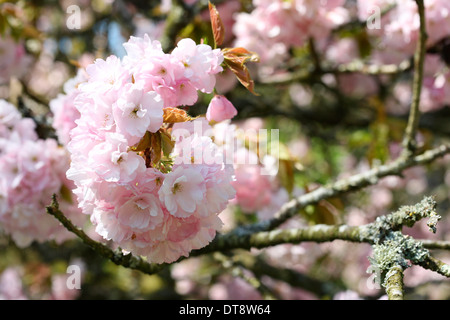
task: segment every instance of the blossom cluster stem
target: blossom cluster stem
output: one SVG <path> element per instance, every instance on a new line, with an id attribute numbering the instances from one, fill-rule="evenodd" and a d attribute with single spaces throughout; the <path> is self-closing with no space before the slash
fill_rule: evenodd
<path id="1" fill-rule="evenodd" d="M 125 255 L 120 249 L 116 251 L 113 250 L 107 246 L 90 238 L 84 231 L 73 224 L 64 214 L 59 208 L 59 204 L 54 194 L 51 204 L 47 208 L 47 213 L 53 216 L 60 221 L 63 226 L 69 231 L 73 233 L 96 252 L 103 257 L 108 259 L 117 265 L 120 265 L 127 268 L 136 269 L 147 274 L 153 274 L 158 272 L 164 268 L 165 264 L 151 264 L 139 257 L 134 256 L 130 253 Z"/>

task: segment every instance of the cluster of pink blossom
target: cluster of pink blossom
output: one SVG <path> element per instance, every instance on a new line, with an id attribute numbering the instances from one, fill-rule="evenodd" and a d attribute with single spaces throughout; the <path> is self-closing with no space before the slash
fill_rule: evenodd
<path id="1" fill-rule="evenodd" d="M 420 23 L 417 5 L 414 1 L 402 0 L 375 0 L 367 1 L 358 0 L 358 18 L 362 21 L 368 21 L 368 32 L 378 40 L 376 56 L 384 63 L 396 63 L 411 56 L 414 52 L 417 44 L 419 32 Z M 450 2 L 443 0 L 425 0 L 424 3 L 425 10 L 426 28 L 428 36 L 427 41 L 427 46 L 432 46 L 445 37 L 450 33 L 450 24 L 449 20 L 450 10 Z"/>
<path id="2" fill-rule="evenodd" d="M 398 64 L 411 58 L 418 44 L 420 22 L 417 5 L 414 1 L 402 0 L 372 0 L 370 1 L 358 1 L 358 18 L 362 21 L 368 21 L 368 34 L 372 37 L 374 49 L 370 57 L 371 64 Z M 421 111 L 426 112 L 436 110 L 448 104 L 450 100 L 447 91 L 449 84 L 449 74 L 448 69 L 443 60 L 436 54 L 427 54 L 425 66 L 425 77 L 423 83 L 423 93 L 421 97 Z M 450 2 L 443 0 L 424 0 L 427 40 L 426 47 L 430 48 L 436 45 L 450 33 Z M 409 102 L 411 93 L 410 85 L 402 81 L 397 83 L 394 92 L 395 97 L 399 103 L 396 107 L 397 111 L 404 111 Z"/>
<path id="3" fill-rule="evenodd" d="M 27 67 L 31 61 L 30 57 L 26 54 L 24 46 L 21 42 L 17 42 L 8 36 L 2 36 L 0 39 L 0 84 L 7 83 L 11 77 L 19 77 L 23 76 L 25 72 Z"/>
<path id="4" fill-rule="evenodd" d="M 440 109 L 444 106 L 450 104 L 450 72 L 438 54 L 427 54 L 425 58 L 423 83 L 421 95 L 420 109 L 423 113 Z M 395 112 L 401 113 L 406 111 L 409 109 L 410 99 L 412 93 L 412 89 L 409 81 L 400 81 L 395 84 L 393 91 L 393 98 L 396 100 L 390 102 L 389 107 Z"/>
<path id="5" fill-rule="evenodd" d="M 277 67 L 289 56 L 289 49 L 293 47 L 300 47 L 307 43 L 309 38 L 313 38 L 319 42 L 327 38 L 333 28 L 347 21 L 350 16 L 348 10 L 343 6 L 345 1 L 341 0 L 325 1 L 313 1 L 305 0 L 285 1 L 253 0 L 254 10 L 249 13 L 240 13 L 236 15 L 236 22 L 233 27 L 233 31 L 236 37 L 235 46 L 242 46 L 259 54 L 261 63 L 266 67 Z"/>
<path id="6" fill-rule="evenodd" d="M 28 299 L 23 289 L 23 285 L 21 279 L 21 273 L 19 269 L 13 267 L 9 267 L 3 271 L 0 275 L 0 300 L 26 300 Z"/>
<path id="7" fill-rule="evenodd" d="M 71 78 L 64 85 L 64 93 L 58 94 L 56 98 L 52 99 L 49 104 L 53 117 L 52 125 L 56 132 L 59 142 L 63 145 L 67 145 L 70 140 L 70 132 L 76 125 L 75 121 L 81 116 L 74 104 L 74 101 L 79 92 L 78 87 L 79 84 L 86 81 L 87 77 L 84 69 L 79 69 L 75 77 Z"/>
<path id="8" fill-rule="evenodd" d="M 76 205 L 71 199 L 70 190 L 74 184 L 66 178 L 65 174 L 69 166 L 69 155 L 64 149 L 59 147 L 54 139 L 43 140 L 38 138 L 35 132 L 35 125 L 32 119 L 22 117 L 15 106 L 4 100 L 0 100 L 0 173 L 0 230 L 11 236 L 18 246 L 24 247 L 29 245 L 32 241 L 44 241 L 53 240 L 60 242 L 72 237 L 72 234 L 63 228 L 58 221 L 46 213 L 45 207 L 50 204 L 53 194 L 59 195 L 61 199 L 61 207 L 74 222 L 81 222 L 82 218 Z"/>
<path id="9" fill-rule="evenodd" d="M 146 36 L 132 37 L 124 44 L 127 54 L 122 60 L 113 55 L 104 59 L 98 59 L 86 68 L 88 79 L 79 85 L 74 104 L 80 114 L 68 145 L 72 161 L 66 176 L 76 183 L 74 192 L 84 213 L 89 214 L 98 234 L 120 246 L 123 250 L 146 257 L 148 261 L 157 263 L 172 262 L 183 256 L 187 256 L 191 250 L 203 247 L 212 240 L 222 224 L 218 215 L 234 196 L 232 166 L 225 165 L 220 151 L 209 136 L 196 134 L 184 136 L 185 130 L 175 130 L 174 122 L 169 119 L 171 115 L 185 117 L 178 107 L 194 105 L 198 98 L 198 91 L 212 94 L 215 84 L 215 75 L 222 71 L 223 56 L 220 51 L 204 44 L 197 45 L 192 39 L 182 39 L 171 53 L 164 53 L 159 42 Z"/>
<path id="10" fill-rule="evenodd" d="M 236 193 L 231 203 L 239 206 L 244 213 L 254 213 L 258 210 L 263 208 L 269 204 L 271 199 L 272 191 L 271 177 L 263 174 L 264 167 L 260 162 L 259 158 L 255 151 L 248 148 L 245 144 L 245 140 L 253 140 L 252 146 L 256 146 L 256 139 L 258 139 L 258 133 L 257 129 L 261 128 L 261 122 L 254 119 L 244 121 L 248 123 L 253 122 L 245 131 L 246 127 L 226 121 L 216 124 L 213 128 L 209 127 L 203 129 L 210 133 L 214 138 L 215 143 L 220 147 L 224 156 L 228 163 L 232 164 L 234 168 L 235 179 L 232 183 Z"/>
<path id="11" fill-rule="evenodd" d="M 69 273 L 52 272 L 50 265 L 42 264 L 33 264 L 33 267 L 27 266 L 19 266 L 12 265 L 8 267 L 0 272 L 0 300 L 73 300 L 78 298 L 82 291 L 77 288 L 69 286 L 71 279 Z M 84 272 L 85 264 L 81 259 L 76 259 L 70 262 L 75 262 L 80 269 L 81 273 L 81 279 L 84 278 Z"/>
<path id="12" fill-rule="evenodd" d="M 291 194 L 284 188 L 280 180 L 279 172 L 280 160 L 279 148 L 274 147 L 281 142 L 270 136 L 270 142 L 264 120 L 260 118 L 250 118 L 239 122 L 224 121 L 217 124 L 212 128 L 204 127 L 204 131 L 211 132 L 215 142 L 221 149 L 228 163 L 232 163 L 234 168 L 235 180 L 231 183 L 236 191 L 236 195 L 230 203 L 238 207 L 245 214 L 256 214 L 260 220 L 271 219 L 284 203 L 290 200 L 291 196 L 300 195 L 302 189 L 295 187 Z"/>

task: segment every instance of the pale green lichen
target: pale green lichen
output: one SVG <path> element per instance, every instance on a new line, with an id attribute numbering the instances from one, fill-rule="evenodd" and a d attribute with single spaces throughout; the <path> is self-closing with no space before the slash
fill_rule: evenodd
<path id="1" fill-rule="evenodd" d="M 441 216 L 434 212 L 430 214 L 429 219 L 427 223 L 427 227 L 428 226 L 430 231 L 434 233 L 436 233 L 436 226 L 438 222 L 441 218 Z"/>
<path id="2" fill-rule="evenodd" d="M 369 257 L 372 266 L 378 270 L 382 278 L 386 279 L 386 273 L 395 266 L 398 266 L 404 269 L 410 267 L 410 261 L 417 263 L 424 261 L 429 255 L 429 251 L 423 247 L 422 243 L 413 239 L 412 237 L 404 235 L 398 231 L 388 232 L 382 240 L 378 239 L 373 246 L 373 257 Z"/>
<path id="3" fill-rule="evenodd" d="M 373 257 L 368 257 L 373 266 L 377 268 L 382 271 L 386 271 L 395 265 L 399 265 L 404 268 L 410 267 L 408 261 L 405 257 L 404 253 L 404 249 L 402 245 L 404 235 L 398 232 L 391 232 L 391 234 L 385 238 L 384 242 L 379 244 L 377 243 L 373 245 Z"/>
<path id="4" fill-rule="evenodd" d="M 394 231 L 399 231 L 404 226 L 412 227 L 416 222 L 424 218 L 429 218 L 427 225 L 429 226 L 431 232 L 435 232 L 437 223 L 441 218 L 435 211 L 437 204 L 433 197 L 425 197 L 422 201 L 414 205 L 403 206 L 398 210 L 388 215 L 378 217 L 374 222 L 361 229 L 359 236 L 361 241 L 371 239 L 373 243 L 379 243 L 383 242 L 387 235 Z"/>
<path id="5" fill-rule="evenodd" d="M 440 271 L 441 274 L 448 275 L 450 274 L 450 265 L 446 264 L 445 264 L 441 266 L 439 271 Z"/>
<path id="6" fill-rule="evenodd" d="M 417 204 L 409 206 L 403 206 L 397 211 L 389 215 L 378 217 L 375 222 L 360 230 L 360 239 L 370 239 L 373 244 L 373 257 L 369 257 L 372 267 L 377 269 L 382 279 L 379 280 L 385 279 L 386 275 L 394 266 L 398 266 L 404 269 L 408 268 L 411 262 L 416 263 L 420 263 L 429 257 L 429 251 L 423 247 L 422 243 L 412 238 L 401 233 L 401 229 L 404 225 L 412 227 L 415 222 L 427 217 L 429 218 L 428 225 L 431 231 L 435 232 L 437 223 L 441 217 L 435 213 L 436 206 L 436 202 L 433 197 L 425 197 L 422 201 Z"/>

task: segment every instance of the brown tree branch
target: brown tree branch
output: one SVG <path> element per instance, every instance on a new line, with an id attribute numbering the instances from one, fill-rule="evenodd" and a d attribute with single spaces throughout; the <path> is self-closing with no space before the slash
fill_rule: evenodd
<path id="1" fill-rule="evenodd" d="M 52 203 L 47 208 L 47 213 L 52 215 L 61 222 L 64 227 L 69 231 L 73 233 L 96 252 L 116 264 L 127 268 L 136 269 L 147 274 L 153 274 L 158 272 L 164 268 L 165 264 L 158 265 L 149 263 L 140 257 L 133 256 L 131 253 L 125 254 L 120 250 L 114 251 L 107 246 L 90 238 L 83 230 L 75 226 L 64 214 L 60 209 L 55 195 L 53 195 Z"/>

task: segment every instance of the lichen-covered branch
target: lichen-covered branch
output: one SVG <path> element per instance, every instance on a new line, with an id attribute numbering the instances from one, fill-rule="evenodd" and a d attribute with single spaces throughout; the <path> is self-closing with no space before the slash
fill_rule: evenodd
<path id="1" fill-rule="evenodd" d="M 383 216 L 378 217 L 374 223 L 370 224 L 369 233 L 382 237 L 387 234 L 395 231 L 399 231 L 404 226 L 412 227 L 416 222 L 425 218 L 428 218 L 428 225 L 431 232 L 435 233 L 437 223 L 441 217 L 436 212 L 436 208 L 437 204 L 434 198 L 430 196 L 428 197 L 424 197 L 422 201 L 414 205 L 407 205 L 403 206 L 393 213 Z"/>
<path id="2" fill-rule="evenodd" d="M 192 255 L 198 255 L 210 252 L 225 250 L 239 249 L 264 248 L 286 243 L 297 244 L 303 242 L 314 242 L 319 243 L 337 240 L 374 244 L 385 243 L 386 239 L 394 240 L 391 234 L 398 234 L 402 237 L 406 237 L 401 234 L 398 230 L 404 225 L 412 226 L 422 218 L 434 216 L 435 214 L 436 203 L 432 197 L 425 197 L 421 202 L 413 206 L 404 206 L 397 211 L 389 215 L 379 217 L 372 223 L 363 226 L 329 225 L 319 224 L 304 228 L 290 229 L 278 229 L 270 231 L 263 231 L 252 233 L 239 233 L 235 230 L 227 234 L 218 235 L 207 247 L 192 252 Z M 419 254 L 419 247 L 414 247 L 414 243 L 407 243 L 408 252 L 410 251 Z M 397 238 L 393 243 L 399 250 L 398 245 L 399 241 L 403 239 Z M 399 264 L 403 264 L 407 265 L 405 261 Z"/>
<path id="3" fill-rule="evenodd" d="M 421 266 L 426 269 L 437 272 L 438 273 L 448 278 L 450 278 L 450 265 L 443 262 L 438 259 L 428 255 L 426 258 L 421 261 L 415 261 L 414 263 Z"/>
<path id="4" fill-rule="evenodd" d="M 391 268 L 386 275 L 383 285 L 386 289 L 386 291 L 389 300 L 403 300 L 403 267 L 396 265 Z"/>
<path id="5" fill-rule="evenodd" d="M 391 163 L 376 167 L 362 173 L 353 175 L 348 178 L 342 179 L 328 185 L 319 188 L 293 199 L 284 205 L 275 215 L 272 219 L 247 226 L 242 227 L 234 232 L 238 234 L 262 231 L 273 230 L 298 213 L 300 209 L 304 208 L 309 205 L 318 203 L 321 200 L 341 195 L 350 192 L 362 189 L 367 186 L 376 184 L 381 178 L 391 175 L 400 175 L 406 169 L 418 165 L 422 165 L 433 161 L 438 158 L 450 153 L 450 145 L 446 144 L 427 151 L 419 155 L 409 158 L 399 158 Z"/>
<path id="6" fill-rule="evenodd" d="M 245 232 L 241 233 L 233 232 L 217 236 L 208 246 L 191 252 L 190 256 L 197 256 L 214 252 L 223 252 L 238 249 L 264 248 L 281 244 L 297 244 L 303 242 L 314 242 L 319 243 L 340 240 L 372 244 L 374 249 L 374 257 L 370 259 L 373 265 L 385 274 L 395 266 L 399 266 L 403 269 L 409 267 L 408 261 L 417 264 L 446 276 L 450 278 L 450 266 L 432 257 L 422 243 L 408 236 L 403 235 L 399 230 L 404 225 L 412 226 L 415 222 L 423 218 L 432 218 L 436 216 L 436 203 L 432 197 L 425 197 L 421 202 L 413 206 L 405 206 L 390 215 L 379 217 L 372 223 L 361 226 L 333 225 L 318 225 L 297 229 L 281 229 L 251 233 Z M 54 195 L 53 201 L 47 208 L 47 212 L 57 218 L 65 228 L 76 235 L 98 253 L 118 265 L 139 270 L 147 274 L 154 274 L 169 264 L 152 264 L 130 254 L 125 255 L 120 251 L 113 251 L 108 247 L 92 239 L 81 230 L 72 224 L 59 209 L 58 203 Z M 178 261 L 185 259 L 181 257 Z M 433 223 L 433 228 L 437 227 Z"/>
<path id="7" fill-rule="evenodd" d="M 367 231 L 362 233 L 366 237 L 372 237 L 374 241 L 373 248 L 373 257 L 369 257 L 372 266 L 379 271 L 381 278 L 380 280 L 384 279 L 383 284 L 390 300 L 403 300 L 403 271 L 410 266 L 410 262 L 413 264 L 420 265 L 426 268 L 437 272 L 448 277 L 450 276 L 450 269 L 448 265 L 432 257 L 421 241 L 416 240 L 409 236 L 403 234 L 399 231 L 403 225 L 412 227 L 414 223 L 424 218 L 429 218 L 428 223 L 431 232 L 436 233 L 436 225 L 441 216 L 436 214 L 436 203 L 432 197 L 426 197 L 419 203 L 412 206 L 403 206 L 397 211 L 389 215 L 378 217 L 375 222 L 367 227 Z"/>
<path id="8" fill-rule="evenodd" d="M 192 251 L 190 256 L 195 256 L 217 251 L 240 249 L 250 250 L 252 248 L 257 248 L 259 249 L 286 243 L 294 244 L 298 244 L 302 242 L 314 242 L 319 243 L 337 240 L 345 240 L 353 242 L 368 242 L 368 239 L 361 238 L 361 227 L 351 227 L 344 225 L 340 226 L 319 224 L 310 227 L 297 229 L 279 229 L 271 231 L 265 231 L 257 232 L 252 234 L 246 233 L 241 234 L 234 232 L 217 236 L 209 245 L 201 249 Z"/>

